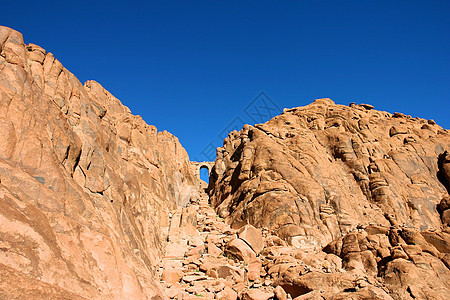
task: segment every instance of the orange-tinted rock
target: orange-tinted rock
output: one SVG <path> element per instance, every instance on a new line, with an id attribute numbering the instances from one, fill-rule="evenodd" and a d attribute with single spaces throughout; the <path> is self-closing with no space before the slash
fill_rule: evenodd
<path id="1" fill-rule="evenodd" d="M 450 196 L 446 196 L 444 197 L 443 197 L 438 206 L 438 210 L 441 216 L 442 223 L 446 226 L 450 227 Z"/>
<path id="2" fill-rule="evenodd" d="M 443 232 L 432 233 L 428 232 L 420 233 L 408 228 L 392 228 L 384 235 L 380 233 L 373 235 L 368 235 L 364 232 L 354 233 L 349 234 L 329 244 L 324 250 L 333 253 L 342 257 L 344 267 L 348 272 L 368 276 L 378 276 L 389 290 L 390 297 L 397 299 L 404 299 L 408 297 L 408 293 L 415 293 L 415 298 L 445 298 L 449 288 L 450 273 L 444 252 L 447 250 L 445 239 L 448 235 Z M 384 254 L 387 250 L 388 255 Z"/>
<path id="3" fill-rule="evenodd" d="M 287 300 L 287 295 L 283 288 L 281 286 L 277 286 L 274 291 L 274 293 L 276 297 L 276 299 L 281 300 Z"/>
<path id="4" fill-rule="evenodd" d="M 168 283 L 172 283 L 179 282 L 183 276 L 184 275 L 182 270 L 178 269 L 165 269 L 163 272 L 161 277 L 163 281 L 167 282 Z"/>
<path id="5" fill-rule="evenodd" d="M 248 289 L 250 290 L 245 290 L 241 293 L 240 298 L 240 299 L 245 300 L 268 300 L 268 299 L 273 297 L 274 295 L 274 293 L 258 289 Z"/>
<path id="6" fill-rule="evenodd" d="M 213 278 L 221 278 L 229 280 L 233 280 L 236 284 L 237 283 L 243 282 L 244 278 L 244 273 L 241 269 L 228 265 L 224 265 L 223 264 L 213 267 L 207 271 L 207 275 Z"/>
<path id="7" fill-rule="evenodd" d="M 211 256 L 216 257 L 220 256 L 222 254 L 222 250 L 219 248 L 213 243 L 208 243 L 207 247 L 207 251 Z"/>
<path id="8" fill-rule="evenodd" d="M 21 34 L 11 29 L 0 26 L 0 216 L 1 264 L 8 267 L 2 281 L 10 279 L 8 289 L 1 289 L 1 298 L 19 297 L 30 288 L 35 291 L 28 295 L 33 298 L 60 298 L 61 292 L 66 293 L 67 298 L 89 298 L 143 299 L 161 295 L 161 288 L 155 277 L 155 266 L 161 257 L 166 237 L 163 229 L 169 225 L 169 211 L 189 197 L 195 183 L 188 156 L 176 137 L 167 132 L 158 132 L 154 126 L 146 124 L 142 118 L 131 114 L 129 109 L 97 82 L 89 81 L 82 85 L 52 54 L 33 44 L 25 45 Z M 19 273 L 23 280 L 12 280 Z"/>
<path id="9" fill-rule="evenodd" d="M 262 250 L 264 246 L 264 242 L 261 234 L 261 230 L 257 229 L 251 225 L 245 225 L 239 229 L 238 234 L 239 238 L 245 241 L 253 250 L 257 255 Z"/>
<path id="10" fill-rule="evenodd" d="M 222 291 L 217 294 L 217 299 L 220 300 L 236 300 L 238 295 L 233 289 L 227 286 Z"/>
<path id="11" fill-rule="evenodd" d="M 192 248 L 186 254 L 187 257 L 196 258 L 200 258 L 205 249 L 204 245 L 203 245 Z"/>
<path id="12" fill-rule="evenodd" d="M 336 104 L 329 99 L 319 99 L 310 105 L 286 110 L 266 123 L 253 126 L 245 125 L 241 131 L 230 133 L 219 150 L 211 179 L 211 202 L 219 214 L 226 216 L 227 222 L 236 227 L 242 224 L 251 224 L 256 227 L 266 227 L 275 231 L 289 243 L 293 237 L 311 237 L 320 247 L 353 230 L 359 225 L 366 226 L 371 224 L 389 226 L 391 221 L 384 215 L 389 215 L 399 224 L 422 230 L 438 230 L 442 223 L 435 207 L 447 193 L 445 186 L 449 155 L 443 153 L 450 148 L 450 133 L 436 124 L 428 124 L 427 120 L 399 115 L 367 108 L 367 105 L 354 105 L 350 107 Z M 424 123 L 432 129 L 422 128 Z M 307 241 L 300 238 L 295 241 Z"/>
<path id="13" fill-rule="evenodd" d="M 249 245 L 242 240 L 238 238 L 236 238 L 229 242 L 226 246 L 225 251 L 224 251 L 227 256 L 230 256 L 246 263 L 255 258 L 256 258 L 256 255 Z"/>
<path id="14" fill-rule="evenodd" d="M 248 270 L 247 276 L 248 280 L 253 281 L 258 281 L 260 278 L 261 269 L 262 265 L 261 260 L 258 258 L 254 258 L 248 262 L 247 270 Z"/>
<path id="15" fill-rule="evenodd" d="M 265 238 L 265 248 L 259 253 L 264 267 L 260 274 L 267 273 L 274 286 L 279 285 L 295 299 L 346 299 L 351 297 L 365 299 L 445 298 L 449 290 L 449 230 L 450 207 L 448 199 L 450 166 L 450 133 L 435 123 L 397 113 L 393 114 L 375 110 L 369 105 L 352 105 L 348 107 L 334 104 L 330 99 L 320 99 L 305 107 L 289 109 L 266 123 L 253 126 L 245 125 L 241 131 L 229 133 L 218 153 L 210 184 L 210 202 L 234 229 L 247 224 L 267 229 L 282 239 L 283 243 L 269 236 Z"/>
<path id="16" fill-rule="evenodd" d="M 285 278 L 280 278 L 276 280 L 275 284 L 279 285 L 294 298 L 316 290 L 325 290 L 329 293 L 334 294 L 345 290 L 354 288 L 353 278 L 349 274 L 311 272 L 301 276 Z"/>

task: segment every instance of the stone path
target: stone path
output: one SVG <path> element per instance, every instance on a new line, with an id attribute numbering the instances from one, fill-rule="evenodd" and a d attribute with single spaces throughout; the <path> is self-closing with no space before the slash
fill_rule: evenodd
<path id="1" fill-rule="evenodd" d="M 169 298 L 181 300 L 189 299 L 250 300 L 262 300 L 275 299 L 284 300 L 296 298 L 293 300 L 322 298 L 319 291 L 308 288 L 309 283 L 327 289 L 333 288 L 334 282 L 343 275 L 342 261 L 337 255 L 325 253 L 306 240 L 292 239 L 289 244 L 265 229 L 260 230 L 248 224 L 237 230 L 230 228 L 215 212 L 208 202 L 208 196 L 203 192 L 198 197 L 191 199 L 187 207 L 180 207 L 172 213 L 165 253 L 158 270 L 161 282 Z M 352 288 L 365 285 L 359 283 L 362 279 L 355 275 L 349 278 Z"/>
<path id="2" fill-rule="evenodd" d="M 180 207 L 172 214 L 166 250 L 158 271 L 162 284 L 170 298 L 185 299 L 237 299 L 238 295 L 251 294 L 246 298 L 268 299 L 274 297 L 274 288 L 269 284 L 273 283 L 269 279 L 263 280 L 260 275 L 262 263 L 250 245 L 252 242 L 258 253 L 264 247 L 262 236 L 260 231 L 252 227 L 250 229 L 256 232 L 242 232 L 240 236 L 249 235 L 246 240 L 237 238 L 238 232 L 232 229 L 221 218 L 217 216 L 213 208 L 209 206 L 207 194 L 203 193 L 196 199 L 191 199 L 191 203 L 186 207 Z"/>

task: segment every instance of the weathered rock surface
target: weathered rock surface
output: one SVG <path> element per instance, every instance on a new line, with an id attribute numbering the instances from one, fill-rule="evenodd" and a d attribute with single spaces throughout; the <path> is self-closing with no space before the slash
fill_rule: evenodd
<path id="1" fill-rule="evenodd" d="M 239 132 L 231 132 L 219 150 L 206 196 L 193 173 L 187 154 L 174 136 L 148 125 L 96 82 L 88 81 L 83 85 L 49 53 L 34 44 L 25 45 L 21 34 L 6 27 L 0 29 L 0 299 L 25 299 L 242 299 L 448 299 L 450 277 L 450 134 L 433 121 L 377 111 L 369 104 L 336 105 L 329 99 L 320 99 L 305 107 L 290 109 L 266 123 L 245 127 Z"/>
<path id="2" fill-rule="evenodd" d="M 264 247 L 257 258 L 262 262 L 261 281 L 283 289 L 290 298 L 303 299 L 446 299 L 450 290 L 450 228 L 450 199 L 448 194 L 450 178 L 450 133 L 439 126 L 433 121 L 373 110 L 373 106 L 352 104 L 348 107 L 334 104 L 330 99 L 320 99 L 307 106 L 288 110 L 264 124 L 247 125 L 239 132 L 234 131 L 225 139 L 223 147 L 219 148 L 209 187 L 210 200 L 219 215 L 236 230 L 250 224 L 272 234 L 264 235 Z"/>
<path id="3" fill-rule="evenodd" d="M 189 198 L 194 181 L 187 154 L 176 137 L 146 124 L 141 117 L 132 115 L 128 108 L 96 82 L 88 81 L 83 85 L 50 53 L 35 44 L 25 45 L 21 34 L 6 27 L 0 27 L 0 264 L 1 277 L 0 298 L 84 298 L 145 299 L 160 295 L 161 290 L 154 266 L 160 261 L 169 223 L 169 211 Z"/>
<path id="4" fill-rule="evenodd" d="M 247 125 L 239 132 L 231 132 L 218 152 L 211 183 L 211 202 L 221 216 L 234 227 L 238 228 L 245 224 L 268 228 L 275 231 L 287 241 L 296 236 L 305 237 L 304 242 L 324 246 L 336 238 L 356 228 L 357 224 L 366 225 L 372 223 L 386 226 L 390 224 L 388 219 L 394 219 L 399 224 L 422 230 L 440 229 L 441 223 L 436 207 L 447 193 L 445 186 L 448 180 L 450 161 L 446 150 L 450 148 L 450 133 L 431 121 L 374 110 L 366 105 L 337 106 L 331 99 L 320 99 L 307 106 L 285 110 L 283 114 L 272 119 L 266 123 L 253 126 Z"/>

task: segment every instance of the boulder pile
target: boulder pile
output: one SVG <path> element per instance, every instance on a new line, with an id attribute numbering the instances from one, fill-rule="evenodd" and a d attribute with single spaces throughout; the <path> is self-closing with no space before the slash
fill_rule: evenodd
<path id="1" fill-rule="evenodd" d="M 221 299 L 225 300 L 248 299 L 298 299 L 397 299 L 445 299 L 450 279 L 449 264 L 450 236 L 449 232 L 418 232 L 412 229 L 393 225 L 386 227 L 373 225 L 359 228 L 332 242 L 322 249 L 318 249 L 307 244 L 299 244 L 279 237 L 268 229 L 258 229 L 248 224 L 238 229 L 233 229 L 209 206 L 207 194 L 203 194 L 198 198 L 193 198 L 187 207 L 180 207 L 172 213 L 168 241 L 164 257 L 161 262 L 159 272 L 161 283 L 170 299 Z"/>

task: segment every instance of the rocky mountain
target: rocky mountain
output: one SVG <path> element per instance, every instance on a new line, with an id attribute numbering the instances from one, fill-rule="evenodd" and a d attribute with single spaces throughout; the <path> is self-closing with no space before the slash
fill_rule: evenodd
<path id="1" fill-rule="evenodd" d="M 130 110 L 97 82 L 89 81 L 83 85 L 50 53 L 35 44 L 26 45 L 20 33 L 6 27 L 0 27 L 0 295 L 1 299 L 80 299 L 143 299 L 161 295 L 161 287 L 156 277 L 155 265 L 159 262 L 167 234 L 170 210 L 188 200 L 196 182 L 191 170 L 188 156 L 176 137 L 167 132 L 158 132 L 156 128 L 145 123 L 142 118 L 131 114 Z"/>
<path id="2" fill-rule="evenodd" d="M 329 266 L 323 261 L 328 253 L 337 256 L 345 272 L 329 272 L 305 275 L 295 265 L 284 265 L 284 270 L 273 276 L 275 282 L 298 296 L 309 293 L 311 299 L 320 299 L 320 289 L 325 299 L 350 297 L 339 293 L 355 291 L 356 285 L 346 284 L 357 280 L 356 275 L 369 278 L 369 282 L 381 282 L 390 296 L 396 299 L 445 299 L 449 291 L 450 243 L 449 214 L 450 144 L 450 133 L 431 120 L 415 118 L 398 113 L 393 114 L 375 110 L 368 104 L 336 105 L 331 99 L 318 99 L 308 106 L 289 109 L 266 123 L 253 126 L 247 125 L 239 132 L 231 132 L 217 151 L 217 157 L 210 181 L 210 200 L 218 213 L 234 228 L 249 224 L 271 231 L 294 248 L 315 253 L 315 265 Z M 370 294 L 354 294 L 355 299 L 371 299 Z"/>
<path id="3" fill-rule="evenodd" d="M 447 299 L 450 291 L 450 132 L 433 121 L 380 111 L 367 104 L 336 105 L 331 99 L 318 99 L 308 106 L 289 109 L 266 123 L 231 132 L 218 151 L 207 190 L 192 168 L 193 164 L 176 137 L 147 124 L 95 81 L 88 81 L 83 85 L 50 53 L 35 44 L 25 44 L 21 34 L 6 27 L 0 28 L 0 299 L 216 299 L 220 300 L 385 299 Z"/>

